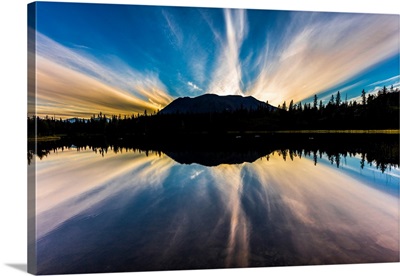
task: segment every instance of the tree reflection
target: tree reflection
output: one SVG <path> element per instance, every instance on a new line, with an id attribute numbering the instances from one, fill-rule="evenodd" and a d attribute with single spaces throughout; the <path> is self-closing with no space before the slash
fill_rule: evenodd
<path id="1" fill-rule="evenodd" d="M 28 143 L 28 165 L 30 165 L 35 155 L 41 160 L 50 154 L 66 150 L 74 150 L 78 151 L 90 149 L 96 154 L 103 156 L 111 153 L 116 154 L 130 151 L 137 152 L 144 152 L 148 157 L 150 153 L 161 157 L 164 153 L 179 163 L 186 164 L 196 163 L 206 166 L 216 166 L 220 164 L 239 164 L 245 162 L 253 162 L 258 159 L 264 157 L 268 160 L 270 155 L 276 153 L 285 161 L 292 161 L 296 158 L 311 158 L 316 166 L 321 159 L 326 158 L 333 165 L 339 168 L 348 157 L 360 157 L 360 168 L 364 169 L 365 165 L 376 166 L 382 173 L 391 168 L 399 166 L 399 135 L 393 135 L 362 134 L 358 135 L 344 134 L 330 135 L 325 134 L 315 135 L 311 138 L 307 135 L 284 134 L 286 135 L 272 135 L 261 138 L 243 137 L 239 140 L 231 137 L 222 137 L 220 140 L 216 139 L 210 140 L 193 137 L 193 139 L 157 141 L 152 143 L 144 142 L 134 142 L 128 139 L 108 140 L 104 138 L 71 138 L 45 142 L 38 142 L 35 149 L 35 143 Z"/>

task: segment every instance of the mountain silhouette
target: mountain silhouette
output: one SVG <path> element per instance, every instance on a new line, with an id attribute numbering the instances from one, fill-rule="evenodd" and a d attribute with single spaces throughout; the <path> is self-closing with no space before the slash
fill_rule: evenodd
<path id="1" fill-rule="evenodd" d="M 262 157 L 267 155 L 271 153 L 271 151 L 259 150 L 258 151 L 254 150 L 240 151 L 178 151 L 169 151 L 163 152 L 172 159 L 181 164 L 190 164 L 194 163 L 209 167 L 216 166 L 223 164 L 241 164 L 245 162 L 251 163 Z"/>
<path id="2" fill-rule="evenodd" d="M 230 112 L 244 109 L 245 110 L 256 110 L 262 108 L 271 110 L 275 110 L 277 108 L 264 102 L 258 100 L 251 96 L 244 97 L 239 95 L 235 95 L 221 96 L 214 94 L 205 94 L 200 96 L 192 98 L 188 97 L 182 97 L 177 99 L 172 102 L 159 112 L 161 114 L 174 114 L 178 113 L 182 114 L 189 113 L 215 113 Z"/>

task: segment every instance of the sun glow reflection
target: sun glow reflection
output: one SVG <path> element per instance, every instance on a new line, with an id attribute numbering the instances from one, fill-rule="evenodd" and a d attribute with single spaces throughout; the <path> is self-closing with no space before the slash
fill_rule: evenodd
<path id="1" fill-rule="evenodd" d="M 282 256 L 293 256 L 297 263 L 311 263 L 315 264 L 370 260 L 376 260 L 376 252 L 383 252 L 383 257 L 391 258 L 399 253 L 398 197 L 364 184 L 361 180 L 322 162 L 315 166 L 313 161 L 306 158 L 283 159 L 278 152 L 250 163 L 209 167 L 198 165 L 181 165 L 164 155 L 129 152 L 108 153 L 102 156 L 90 150 L 68 150 L 51 154 L 42 160 L 37 160 L 37 208 L 38 238 L 42 239 L 57 230 L 57 226 L 81 219 L 95 219 L 99 214 L 119 212 L 150 195 L 150 204 L 130 211 L 145 216 L 152 216 L 161 220 L 141 225 L 155 230 L 154 223 L 158 224 L 157 233 L 144 229 L 151 241 L 151 235 L 160 242 L 165 238 L 164 248 L 159 243 L 157 249 L 163 260 L 173 256 L 181 256 L 187 242 L 199 249 L 210 246 L 222 251 L 225 267 L 248 267 L 259 250 L 276 252 L 279 240 L 279 251 Z M 125 229 L 128 233 L 134 229 Z M 366 242 L 369 249 L 365 249 Z"/>
<path id="2" fill-rule="evenodd" d="M 36 197 L 36 208 L 38 227 L 38 237 L 43 236 L 61 223 L 89 209 L 113 194 L 122 193 L 128 189 L 133 195 L 143 189 L 160 186 L 174 162 L 166 157 L 161 158 L 154 153 L 148 156 L 144 153 L 127 152 L 115 154 L 111 152 L 102 156 L 100 153 L 96 154 L 91 149 L 83 150 L 69 149 L 51 154 L 46 160 L 41 161 L 37 160 L 37 177 L 38 181 Z M 139 181 L 131 182 L 131 176 Z"/>

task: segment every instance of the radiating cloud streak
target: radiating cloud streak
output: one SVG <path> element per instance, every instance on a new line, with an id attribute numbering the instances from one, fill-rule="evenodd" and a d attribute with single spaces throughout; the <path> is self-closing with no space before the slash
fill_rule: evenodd
<path id="1" fill-rule="evenodd" d="M 280 35 L 271 34 L 277 30 L 266 30 L 266 34 L 252 32 L 247 19 L 247 12 L 243 10 L 224 10 L 226 34 L 226 39 L 208 22 L 213 31 L 214 35 L 222 50 L 216 62 L 216 69 L 213 73 L 212 78 L 207 92 L 221 95 L 234 94 L 251 95 L 261 100 L 266 100 L 275 105 L 292 99 L 297 102 L 336 86 L 353 77 L 374 65 L 398 53 L 399 49 L 399 39 L 398 35 L 399 27 L 398 17 L 391 15 L 333 14 L 303 13 L 295 12 L 288 20 L 287 25 L 280 31 Z M 257 39 L 265 41 L 264 47 L 260 49 L 255 48 L 249 53 L 257 56 L 252 62 L 240 58 L 241 48 L 244 41 L 256 35 Z M 250 77 L 250 83 L 244 84 L 242 72 L 252 68 L 256 68 L 254 76 Z M 271 48 L 271 43 L 277 44 Z"/>
<path id="2" fill-rule="evenodd" d="M 388 88 L 388 84 L 389 85 L 394 82 L 393 87 L 398 86 L 400 82 L 400 75 L 399 75 L 392 77 L 388 79 L 383 80 L 369 84 L 368 87 L 380 85 L 385 86 Z"/>
<path id="3" fill-rule="evenodd" d="M 170 42 L 173 46 L 182 47 L 183 40 L 184 38 L 182 33 L 180 29 L 173 19 L 174 16 L 170 14 L 167 10 L 163 9 L 162 14 L 164 17 L 168 27 L 166 31 L 169 38 Z"/>
<path id="4" fill-rule="evenodd" d="M 399 49 L 399 39 L 398 35 L 399 27 L 398 17 L 385 15 L 337 14 L 333 15 L 315 14 L 307 14 L 307 19 L 300 13 L 294 15 L 289 26 L 284 31 L 292 34 L 285 37 L 280 52 L 272 54 L 281 56 L 279 60 L 270 61 L 267 57 L 258 78 L 247 93 L 276 105 L 283 102 L 292 99 L 297 102 L 339 84 L 360 73 L 364 70 L 398 53 Z M 269 53 L 267 47 L 260 53 Z"/>
<path id="5" fill-rule="evenodd" d="M 117 66 L 112 68 L 102 65 L 95 59 L 67 48 L 38 33 L 37 38 L 37 109 L 38 115 L 55 115 L 61 117 L 68 117 L 72 116 L 87 117 L 100 112 L 110 115 L 114 114 L 130 115 L 137 112 L 142 114 L 145 110 L 152 112 L 162 108 L 172 100 L 167 89 L 158 78 L 156 74 L 151 72 L 141 73 L 136 71 L 117 59 L 112 60 Z"/>
<path id="6" fill-rule="evenodd" d="M 224 44 L 221 47 L 221 52 L 216 64 L 216 68 L 212 75 L 212 80 L 208 89 L 208 93 L 223 95 L 239 95 L 243 94 L 241 86 L 242 79 L 241 66 L 239 57 L 240 49 L 247 33 L 246 13 L 245 10 L 232 10 L 226 9 L 224 11 L 224 15 L 226 31 L 226 37 L 220 41 Z M 222 36 L 218 34 L 216 37 L 217 42 Z"/>
<path id="7" fill-rule="evenodd" d="M 38 57 L 37 60 L 37 114 L 42 116 L 47 115 L 65 118 L 73 116 L 83 117 L 87 118 L 100 112 L 109 115 L 113 114 L 130 115 L 136 112 L 142 113 L 145 109 L 152 111 L 159 108 L 158 103 L 152 103 L 150 100 L 146 101 L 133 96 L 127 92 L 103 83 L 82 73 L 75 71 L 45 59 Z M 143 88 L 142 93 L 145 95 L 148 91 Z M 157 97 L 157 94 L 152 95 Z"/>
<path id="8" fill-rule="evenodd" d="M 42 115 L 81 116 L 85 117 L 94 112 L 121 114 L 141 113 L 146 109 L 150 112 L 160 109 L 179 96 L 195 96 L 205 93 L 224 95 L 232 94 L 252 96 L 276 106 L 284 101 L 302 101 L 320 93 L 324 93 L 341 85 L 347 86 L 351 79 L 364 73 L 399 53 L 399 17 L 394 15 L 334 13 L 257 11 L 236 9 L 193 9 L 166 7 L 150 12 L 143 7 L 131 12 L 137 16 L 134 22 L 129 18 L 118 18 L 119 23 L 129 24 L 144 21 L 141 32 L 127 32 L 122 36 L 91 26 L 98 36 L 110 37 L 107 41 L 101 40 L 105 45 L 96 49 L 84 45 L 87 41 L 71 38 L 68 32 L 79 31 L 75 25 L 59 39 L 64 45 L 41 33 L 37 33 L 37 54 L 40 59 L 37 70 L 44 77 L 47 73 L 46 83 L 37 80 L 42 90 L 38 90 L 37 104 Z M 126 94 L 129 103 L 123 104 L 120 96 L 113 97 L 117 90 L 119 95 Z M 97 88 L 87 93 L 85 81 Z M 155 19 L 142 18 L 147 11 Z M 152 36 L 156 36 L 159 43 L 154 46 Z M 64 71 L 66 75 L 53 73 L 52 70 Z M 109 92 L 108 103 L 101 98 Z M 140 53 L 131 54 L 132 49 L 140 49 Z M 50 100 L 50 93 L 56 95 Z M 68 87 L 70 81 L 74 89 Z M 371 81 L 365 78 L 366 85 Z M 64 83 L 62 87 L 55 82 Z M 65 47 L 72 44 L 74 48 Z M 50 77 L 59 78 L 52 81 Z M 104 91 L 96 96 L 99 90 Z M 79 81 L 73 79 L 77 75 Z"/>

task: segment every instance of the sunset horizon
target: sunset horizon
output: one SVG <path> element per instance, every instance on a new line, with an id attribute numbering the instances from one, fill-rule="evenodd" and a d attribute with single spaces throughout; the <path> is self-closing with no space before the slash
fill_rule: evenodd
<path id="1" fill-rule="evenodd" d="M 332 95 L 339 91 L 349 100 L 360 100 L 361 90 L 374 94 L 384 86 L 399 88 L 399 15 L 257 10 L 126 5 L 55 3 L 38 2 L 36 6 L 36 14 L 40 19 L 33 25 L 28 26 L 35 36 L 36 50 L 36 100 L 35 112 L 28 112 L 28 116 L 54 116 L 58 118 L 80 117 L 87 118 L 100 112 L 109 115 L 129 115 L 146 112 L 152 113 L 161 109 L 179 97 L 194 97 L 206 94 L 252 96 L 261 101 L 277 106 L 285 102 L 312 102 L 314 94 L 326 104 Z"/>

